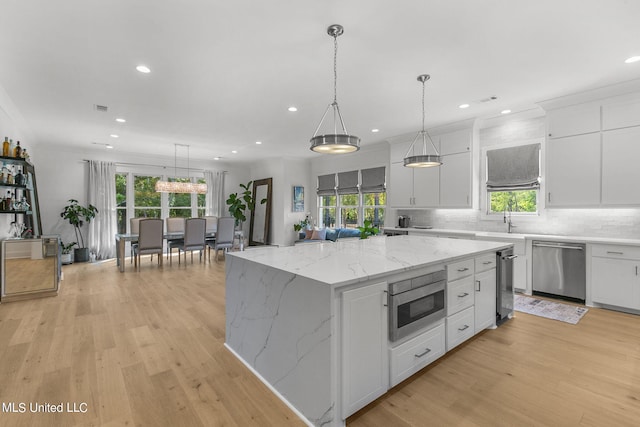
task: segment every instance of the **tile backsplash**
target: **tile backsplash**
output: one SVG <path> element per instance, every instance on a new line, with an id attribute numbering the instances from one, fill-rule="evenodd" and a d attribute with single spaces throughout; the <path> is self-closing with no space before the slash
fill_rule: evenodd
<path id="1" fill-rule="evenodd" d="M 537 216 L 520 217 L 515 215 L 512 217 L 513 233 L 550 234 L 580 236 L 640 239 L 640 209 L 634 208 L 627 209 L 546 209 Z M 507 226 L 503 221 L 502 216 L 489 218 L 478 210 L 464 209 L 457 210 L 451 209 L 429 209 L 417 210 L 389 209 L 389 215 L 386 226 L 397 226 L 397 215 L 409 215 L 411 225 L 429 225 L 434 228 L 502 232 L 507 232 Z"/>

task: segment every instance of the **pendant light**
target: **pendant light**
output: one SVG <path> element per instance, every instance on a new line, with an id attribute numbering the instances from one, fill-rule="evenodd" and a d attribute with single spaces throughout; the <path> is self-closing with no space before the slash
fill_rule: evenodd
<path id="1" fill-rule="evenodd" d="M 174 193 L 189 193 L 206 194 L 208 188 L 206 183 L 196 183 L 190 182 L 189 153 L 189 145 L 181 144 L 174 144 L 174 176 L 177 180 L 177 146 L 187 147 L 187 177 L 189 182 L 165 181 L 157 181 L 155 185 L 155 192 Z"/>
<path id="2" fill-rule="evenodd" d="M 422 83 L 422 130 L 417 134 L 405 155 L 404 162 L 404 167 L 422 168 L 438 166 L 443 164 L 440 156 L 431 138 L 425 129 L 425 82 L 430 79 L 430 75 L 424 74 L 417 77 L 417 80 Z M 421 137 L 423 149 L 421 154 L 409 156 L 409 155 L 419 137 Z M 428 138 L 436 154 L 427 154 L 427 138 Z"/>
<path id="3" fill-rule="evenodd" d="M 311 145 L 310 149 L 314 152 L 332 154 L 340 154 L 354 152 L 359 150 L 360 138 L 356 136 L 348 134 L 341 115 L 337 101 L 337 37 L 343 34 L 344 30 L 342 26 L 336 24 L 328 27 L 327 32 L 330 36 L 334 38 L 334 97 L 333 102 L 329 104 L 313 136 L 310 141 Z M 330 109 L 333 109 L 334 127 L 334 134 L 317 135 L 327 114 Z M 338 120 L 342 133 L 338 133 Z"/>

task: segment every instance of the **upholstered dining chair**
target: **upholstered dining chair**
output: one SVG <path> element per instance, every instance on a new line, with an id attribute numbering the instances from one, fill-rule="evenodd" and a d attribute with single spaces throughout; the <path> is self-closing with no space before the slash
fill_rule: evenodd
<path id="1" fill-rule="evenodd" d="M 139 234 L 139 223 L 141 219 L 145 219 L 142 217 L 137 217 L 133 218 L 130 218 L 130 234 Z M 133 263 L 134 253 L 134 249 L 136 245 L 137 247 L 137 242 L 132 242 L 131 245 L 130 253 L 131 263 Z"/>
<path id="2" fill-rule="evenodd" d="M 208 250 L 215 240 L 215 235 L 217 228 L 217 224 L 218 216 L 204 216 L 206 223 L 206 235 L 205 239 Z"/>
<path id="3" fill-rule="evenodd" d="M 179 242 L 174 246 L 178 248 L 179 262 L 180 264 L 181 251 L 185 251 L 185 265 L 186 263 L 186 252 L 191 251 L 191 259 L 193 263 L 193 251 L 198 250 L 200 253 L 200 262 L 202 259 L 202 251 L 206 248 L 205 241 L 206 220 L 203 218 L 190 218 L 185 220 L 185 226 L 184 239 L 181 243 Z"/>
<path id="4" fill-rule="evenodd" d="M 183 235 L 179 238 L 167 238 L 167 257 L 171 257 L 173 248 L 179 245 L 183 244 L 185 228 L 185 219 L 180 217 L 171 218 L 167 217 L 165 221 L 166 221 L 166 233 L 179 233 Z"/>
<path id="5" fill-rule="evenodd" d="M 143 219 L 139 221 L 139 236 L 137 245 L 134 248 L 134 266 L 137 267 L 140 262 L 141 255 L 152 254 L 158 254 L 158 264 L 163 265 L 162 253 L 163 255 L 163 220 L 156 218 L 150 218 L 148 219 Z"/>
<path id="6" fill-rule="evenodd" d="M 209 247 L 214 249 L 215 253 L 215 260 L 218 261 L 218 251 L 223 248 L 223 253 L 233 247 L 235 230 L 235 218 L 231 217 L 219 217 L 217 225 L 216 238 L 214 242 L 208 243 Z"/>

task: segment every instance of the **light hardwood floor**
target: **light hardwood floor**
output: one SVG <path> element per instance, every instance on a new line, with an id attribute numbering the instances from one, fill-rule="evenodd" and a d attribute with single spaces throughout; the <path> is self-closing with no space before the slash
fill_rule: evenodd
<path id="1" fill-rule="evenodd" d="M 160 267 L 143 256 L 142 269 L 118 273 L 114 262 L 66 265 L 59 297 L 0 304 L 0 403 L 87 403 L 87 413 L 29 413 L 0 412 L 0 426 L 89 426 L 93 425 L 166 426 L 272 426 L 303 425 L 293 413 L 224 348 L 224 262 L 185 264 Z M 577 326 L 519 313 L 497 330 L 483 332 L 348 419 L 348 426 L 637 426 L 640 419 L 640 317 L 606 310 L 591 309 Z"/>

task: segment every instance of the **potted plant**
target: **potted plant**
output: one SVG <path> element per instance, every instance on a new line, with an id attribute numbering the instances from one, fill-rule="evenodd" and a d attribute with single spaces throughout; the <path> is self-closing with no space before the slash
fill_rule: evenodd
<path id="1" fill-rule="evenodd" d="M 65 243 L 61 241 L 61 253 L 62 251 L 61 259 L 61 263 L 64 264 L 72 264 L 73 261 L 71 255 L 71 251 L 73 248 L 77 243 L 76 242 L 72 242 L 68 244 L 65 244 Z"/>
<path id="2" fill-rule="evenodd" d="M 76 236 L 76 243 L 78 244 L 78 248 L 74 249 L 74 260 L 78 262 L 85 262 L 89 260 L 89 249 L 85 247 L 81 229 L 85 222 L 88 223 L 94 218 L 98 212 L 97 208 L 91 204 L 87 207 L 80 205 L 76 199 L 69 199 L 69 204 L 65 206 L 60 215 L 63 219 L 67 220 L 74 228 Z"/>
<path id="3" fill-rule="evenodd" d="M 245 210 L 253 211 L 255 207 L 255 199 L 252 192 L 251 185 L 254 181 L 250 181 L 246 184 L 240 184 L 240 187 L 245 190 L 241 193 L 232 193 L 226 201 L 226 203 L 229 207 L 229 214 L 234 217 L 237 227 L 247 220 L 245 213 Z M 263 204 L 266 203 L 266 197 L 259 203 Z"/>
<path id="4" fill-rule="evenodd" d="M 379 233 L 379 229 L 377 227 L 373 226 L 371 220 L 364 220 L 364 223 L 362 227 L 357 227 L 360 232 L 360 239 L 366 239 L 370 236 L 374 236 L 378 234 Z"/>

